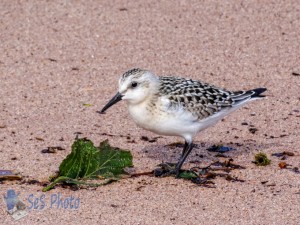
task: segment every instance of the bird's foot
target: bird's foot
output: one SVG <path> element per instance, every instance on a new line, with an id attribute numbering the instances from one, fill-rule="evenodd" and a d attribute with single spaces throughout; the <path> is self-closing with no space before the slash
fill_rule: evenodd
<path id="1" fill-rule="evenodd" d="M 156 168 L 154 171 L 154 175 L 157 177 L 165 177 L 175 175 L 176 173 L 175 169 L 176 165 L 177 164 L 171 163 L 162 163 L 158 165 L 161 168 Z"/>
<path id="2" fill-rule="evenodd" d="M 176 178 L 179 178 L 180 172 L 180 170 L 175 166 L 178 164 L 174 163 L 160 163 L 162 164 L 157 165 L 161 167 L 154 170 L 154 175 L 157 177 L 161 177 L 174 176 L 174 174 Z"/>

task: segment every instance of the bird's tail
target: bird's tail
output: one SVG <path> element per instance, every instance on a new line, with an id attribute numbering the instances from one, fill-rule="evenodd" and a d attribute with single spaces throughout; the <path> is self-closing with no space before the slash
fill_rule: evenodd
<path id="1" fill-rule="evenodd" d="M 258 98 L 265 97 L 265 95 L 260 95 L 268 89 L 264 88 L 255 88 L 257 89 L 253 89 L 249 91 L 246 91 L 252 93 L 251 96 L 251 98 Z"/>
<path id="2" fill-rule="evenodd" d="M 237 105 L 244 102 L 251 100 L 253 100 L 265 97 L 264 95 L 260 95 L 268 89 L 264 88 L 257 88 L 255 89 L 250 90 L 246 91 L 243 91 L 233 92 L 231 98 L 234 100 L 235 104 L 236 105 Z"/>

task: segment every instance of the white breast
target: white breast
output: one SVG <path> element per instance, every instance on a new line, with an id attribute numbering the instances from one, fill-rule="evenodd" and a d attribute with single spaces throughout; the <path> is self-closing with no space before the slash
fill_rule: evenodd
<path id="1" fill-rule="evenodd" d="M 138 126 L 139 126 L 145 129 L 149 129 L 151 125 L 151 120 L 153 116 L 151 114 L 147 109 L 147 105 L 142 103 L 143 104 L 134 105 L 130 105 L 128 106 L 129 112 L 132 118 Z"/>

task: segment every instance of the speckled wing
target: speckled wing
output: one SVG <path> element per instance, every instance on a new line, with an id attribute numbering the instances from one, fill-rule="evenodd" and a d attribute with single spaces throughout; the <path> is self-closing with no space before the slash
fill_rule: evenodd
<path id="1" fill-rule="evenodd" d="M 261 97 L 258 95 L 265 90 L 261 90 L 261 92 L 256 95 L 255 90 L 248 91 L 244 91 L 232 92 L 224 90 L 203 82 L 183 78 L 175 77 L 169 77 L 161 77 L 159 78 L 161 82 L 160 91 L 161 95 L 169 99 L 171 103 L 169 107 L 183 107 L 183 109 L 190 112 L 200 120 L 208 117 L 216 113 L 221 111 L 235 106 L 254 97 Z"/>

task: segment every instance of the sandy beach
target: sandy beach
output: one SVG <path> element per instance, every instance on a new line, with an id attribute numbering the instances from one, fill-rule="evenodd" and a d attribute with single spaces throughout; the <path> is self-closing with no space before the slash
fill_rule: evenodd
<path id="1" fill-rule="evenodd" d="M 0 1 L 0 12 L 0 170 L 14 170 L 26 180 L 34 180 L 38 182 L 0 180 L 0 196 L 6 195 L 8 190 L 14 190 L 22 202 L 28 207 L 26 216 L 17 221 L 8 213 L 4 199 L 0 201 L 0 215 L 2 224 L 207 224 L 300 224 L 300 172 L 295 168 L 300 168 L 300 42 L 300 4 L 297 0 L 277 1 L 161 1 L 57 1 L 28 1 Z M 207 82 L 229 90 L 246 90 L 261 87 L 267 87 L 266 98 L 252 102 L 196 136 L 193 142 L 197 145 L 184 165 L 185 170 L 195 166 L 204 167 L 217 160 L 232 158 L 233 162 L 246 168 L 233 170 L 230 174 L 245 182 L 229 181 L 221 177 L 214 178 L 215 188 L 207 188 L 182 179 L 142 176 L 124 179 L 102 187 L 75 190 L 61 186 L 44 193 L 40 184 L 56 172 L 61 162 L 71 151 L 71 146 L 78 132 L 97 144 L 108 138 L 111 145 L 130 150 L 133 156 L 134 171 L 138 173 L 154 170 L 160 162 L 176 162 L 182 149 L 169 144 L 184 141 L 178 137 L 162 137 L 137 127 L 129 115 L 126 102 L 120 102 L 101 116 L 98 112 L 117 91 L 119 77 L 126 71 L 135 67 L 152 70 L 156 75 L 169 75 L 186 77 Z M 236 149 L 224 154 L 229 158 L 216 157 L 216 153 L 206 151 L 209 146 L 221 144 Z M 264 167 L 253 164 L 254 155 L 263 151 L 271 160 L 271 164 Z M 56 202 L 72 198 L 77 207 L 63 207 Z M 49 146 L 60 146 L 64 149 L 53 154 L 41 152 Z M 271 154 L 283 152 L 294 152 L 294 156 L 276 157 Z M 289 165 L 283 170 L 278 166 L 281 161 Z M 141 136 L 156 140 L 151 143 Z"/>

